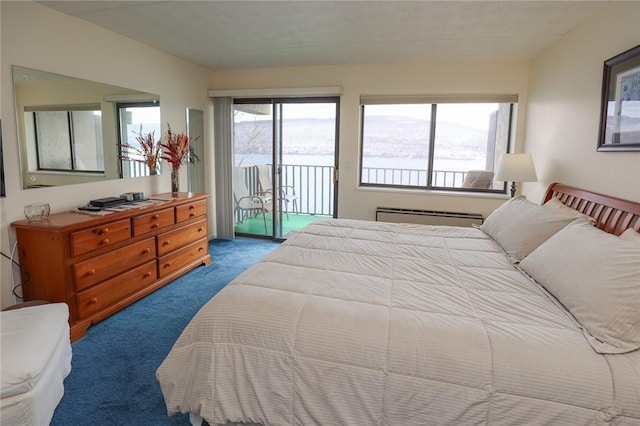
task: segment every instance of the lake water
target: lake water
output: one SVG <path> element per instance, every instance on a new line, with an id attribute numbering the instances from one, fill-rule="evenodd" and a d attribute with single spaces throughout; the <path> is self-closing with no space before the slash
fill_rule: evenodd
<path id="1" fill-rule="evenodd" d="M 427 162 L 427 158 L 400 158 L 378 157 L 365 157 L 365 167 L 376 168 L 417 169 L 426 169 Z M 471 170 L 481 170 L 485 169 L 485 164 L 484 159 L 475 160 L 457 159 L 436 159 L 434 162 L 434 170 L 458 171 L 465 172 Z M 288 165 L 301 165 L 330 166 L 334 166 L 334 157 L 325 155 L 283 155 L 283 164 Z M 236 154 L 236 164 L 244 166 L 265 163 L 272 164 L 272 157 L 270 154 Z"/>
<path id="2" fill-rule="evenodd" d="M 300 213 L 325 214 L 332 214 L 333 208 L 334 188 L 332 182 L 333 175 L 331 170 L 334 160 L 332 156 L 322 155 L 283 155 L 285 184 L 294 186 L 298 200 Z M 365 162 L 366 167 L 373 169 L 383 168 L 409 170 L 421 170 L 420 174 L 416 172 L 395 173 L 373 172 L 363 179 L 368 183 L 380 183 L 408 185 L 426 185 L 426 158 L 406 158 L 366 157 Z M 471 170 L 485 169 L 484 161 L 468 160 L 443 159 L 435 161 L 434 167 L 435 171 L 464 172 Z M 271 154 L 236 154 L 236 164 L 245 167 L 263 163 L 272 164 L 272 158 Z M 434 184 L 440 186 L 460 186 L 463 179 L 463 173 L 435 173 L 434 178 Z"/>

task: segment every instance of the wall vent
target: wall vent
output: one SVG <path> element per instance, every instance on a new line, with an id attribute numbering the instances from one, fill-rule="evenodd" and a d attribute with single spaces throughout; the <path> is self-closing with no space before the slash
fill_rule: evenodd
<path id="1" fill-rule="evenodd" d="M 484 218 L 481 214 L 471 213 L 449 212 L 395 208 L 383 207 L 376 208 L 376 221 L 399 223 L 408 223 L 430 225 L 459 226 L 464 226 L 469 227 L 473 225 L 482 225 Z"/>

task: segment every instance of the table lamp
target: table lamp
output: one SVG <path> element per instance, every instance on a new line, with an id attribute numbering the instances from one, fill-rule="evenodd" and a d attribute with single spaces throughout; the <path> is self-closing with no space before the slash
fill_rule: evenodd
<path id="1" fill-rule="evenodd" d="M 495 179 L 499 181 L 511 182 L 511 197 L 515 196 L 517 182 L 533 182 L 537 181 L 537 177 L 532 158 L 530 154 L 504 154 L 501 159 L 498 166 Z"/>

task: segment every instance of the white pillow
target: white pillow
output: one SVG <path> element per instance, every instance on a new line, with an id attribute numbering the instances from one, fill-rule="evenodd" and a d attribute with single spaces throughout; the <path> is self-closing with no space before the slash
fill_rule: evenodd
<path id="1" fill-rule="evenodd" d="M 584 222 L 574 222 L 564 228 L 535 250 L 520 263 L 520 268 L 548 290 L 561 304 L 565 306 L 583 327 L 585 335 L 591 345 L 598 353 L 615 354 L 629 352 L 640 348 L 640 244 L 607 233 Z"/>
<path id="2" fill-rule="evenodd" d="M 518 196 L 509 200 L 489 215 L 480 228 L 498 243 L 516 263 L 521 260 L 550 237 L 571 222 L 578 219 L 573 215 L 569 215 L 546 208 L 528 201 L 524 196 Z"/>
<path id="3" fill-rule="evenodd" d="M 552 210 L 555 211 L 566 214 L 566 215 L 578 218 L 582 218 L 588 221 L 593 225 L 595 225 L 597 221 L 593 218 L 589 216 L 571 208 L 562 203 L 558 198 L 553 197 L 547 201 L 543 206 Z"/>
<path id="4" fill-rule="evenodd" d="M 633 242 L 637 244 L 640 244 L 640 233 L 631 228 L 625 230 L 619 237 L 628 241 Z"/>

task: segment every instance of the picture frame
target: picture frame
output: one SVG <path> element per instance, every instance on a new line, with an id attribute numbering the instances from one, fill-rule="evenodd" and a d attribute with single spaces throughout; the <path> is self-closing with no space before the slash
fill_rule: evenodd
<path id="1" fill-rule="evenodd" d="M 640 151 L 640 44 L 605 61 L 603 75 L 601 106 L 601 115 L 598 144 L 597 151 Z"/>

